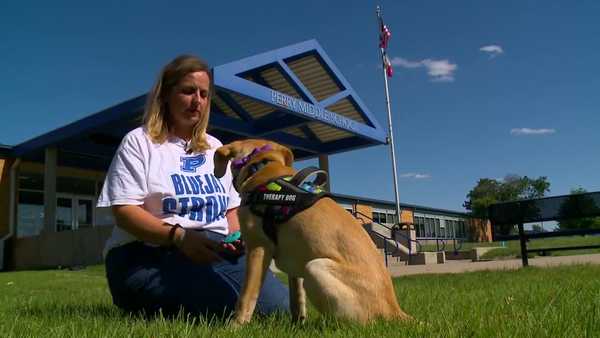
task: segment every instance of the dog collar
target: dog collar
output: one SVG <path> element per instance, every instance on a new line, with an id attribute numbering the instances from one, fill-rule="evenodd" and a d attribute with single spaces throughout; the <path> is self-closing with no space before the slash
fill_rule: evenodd
<path id="1" fill-rule="evenodd" d="M 271 144 L 267 144 L 261 147 L 257 148 L 256 148 L 248 155 L 239 159 L 233 161 L 231 166 L 235 169 L 239 169 L 245 166 L 251 159 L 253 157 L 261 153 L 272 150 Z"/>

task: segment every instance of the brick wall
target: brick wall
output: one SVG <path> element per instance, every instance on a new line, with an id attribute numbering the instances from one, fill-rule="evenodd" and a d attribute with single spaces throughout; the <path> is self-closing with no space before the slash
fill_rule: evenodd
<path id="1" fill-rule="evenodd" d="M 355 204 L 354 206 L 354 210 L 360 213 L 356 216 L 361 219 L 366 223 L 370 223 L 372 222 L 372 218 L 373 210 L 371 206 L 359 204 Z"/>
<path id="2" fill-rule="evenodd" d="M 473 218 L 467 222 L 468 230 L 470 237 L 471 241 L 482 242 L 492 242 L 492 236 L 491 223 L 488 221 L 490 220 Z"/>
<path id="3" fill-rule="evenodd" d="M 9 218 L 10 184 L 10 168 L 14 160 L 10 159 L 0 159 L 0 202 L 0 223 L 0 237 L 2 237 L 9 232 Z"/>

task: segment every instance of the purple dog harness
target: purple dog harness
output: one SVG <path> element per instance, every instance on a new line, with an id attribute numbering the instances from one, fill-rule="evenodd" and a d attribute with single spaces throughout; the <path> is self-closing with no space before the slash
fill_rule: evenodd
<path id="1" fill-rule="evenodd" d="M 271 144 L 267 144 L 259 148 L 255 148 L 250 154 L 242 158 L 233 161 L 231 166 L 235 169 L 240 169 L 246 165 L 250 160 L 252 157 L 264 152 L 272 150 Z"/>

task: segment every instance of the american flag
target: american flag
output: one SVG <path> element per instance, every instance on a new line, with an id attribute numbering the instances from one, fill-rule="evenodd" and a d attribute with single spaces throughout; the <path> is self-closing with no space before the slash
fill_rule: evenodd
<path id="1" fill-rule="evenodd" d="M 384 52 L 384 66 L 388 77 L 392 77 L 393 75 L 393 68 L 391 62 L 388 57 L 386 52 L 385 54 Z"/>
<path id="2" fill-rule="evenodd" d="M 381 21 L 380 33 L 379 42 L 380 40 L 379 46 L 380 48 L 387 49 L 389 40 L 391 37 L 391 33 L 387 26 L 382 22 Z"/>
<path id="3" fill-rule="evenodd" d="M 387 49 L 389 41 L 391 37 L 391 33 L 388 27 L 384 24 L 381 16 L 379 16 L 380 26 L 379 43 L 379 47 L 381 48 L 383 56 L 383 61 L 387 77 L 392 77 L 393 71 L 392 65 L 387 55 Z"/>

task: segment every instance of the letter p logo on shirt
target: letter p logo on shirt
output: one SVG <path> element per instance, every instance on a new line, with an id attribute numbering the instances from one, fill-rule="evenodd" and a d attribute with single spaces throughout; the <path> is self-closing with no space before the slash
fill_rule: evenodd
<path id="1" fill-rule="evenodd" d="M 185 172 L 194 173 L 195 173 L 196 169 L 203 165 L 206 161 L 205 155 L 204 154 L 200 154 L 195 156 L 184 157 L 184 156 L 180 157 L 181 165 L 181 170 Z"/>

